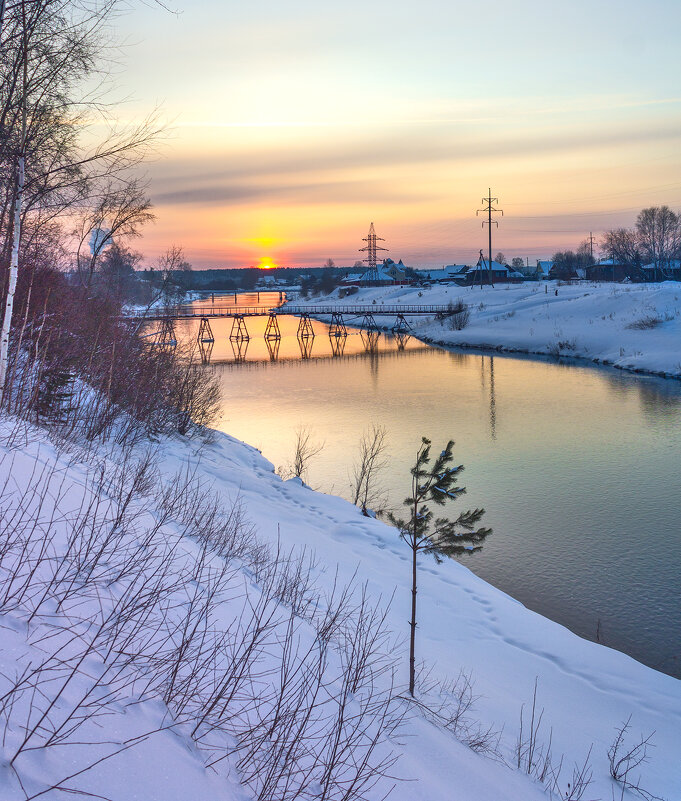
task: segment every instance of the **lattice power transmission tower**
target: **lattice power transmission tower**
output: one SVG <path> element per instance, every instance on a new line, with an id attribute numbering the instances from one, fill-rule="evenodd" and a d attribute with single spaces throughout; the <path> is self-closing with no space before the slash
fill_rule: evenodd
<path id="1" fill-rule="evenodd" d="M 489 282 L 493 287 L 492 268 L 492 224 L 498 226 L 498 222 L 492 219 L 492 213 L 500 213 L 503 217 L 503 210 L 495 208 L 494 204 L 499 202 L 497 197 L 491 197 L 491 187 L 488 191 L 488 197 L 482 199 L 481 203 L 486 204 L 484 208 L 476 211 L 476 217 L 481 213 L 487 213 L 487 220 L 483 220 L 482 224 L 483 228 L 486 223 L 488 226 L 488 260 Z"/>
<path id="2" fill-rule="evenodd" d="M 377 241 L 386 241 L 376 235 L 373 222 L 371 223 L 368 236 L 362 240 L 367 242 L 367 246 L 358 250 L 361 252 L 366 252 L 367 256 L 363 261 L 368 264 L 368 269 L 364 279 L 369 283 L 378 283 L 380 277 L 377 268 L 377 251 L 387 251 L 387 249 L 377 245 Z"/>

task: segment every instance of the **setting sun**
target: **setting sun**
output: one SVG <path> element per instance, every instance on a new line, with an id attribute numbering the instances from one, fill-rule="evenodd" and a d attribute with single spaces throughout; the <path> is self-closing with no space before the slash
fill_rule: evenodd
<path id="1" fill-rule="evenodd" d="M 260 264 L 258 265 L 259 269 L 272 269 L 277 266 L 272 259 L 264 258 L 260 258 Z"/>

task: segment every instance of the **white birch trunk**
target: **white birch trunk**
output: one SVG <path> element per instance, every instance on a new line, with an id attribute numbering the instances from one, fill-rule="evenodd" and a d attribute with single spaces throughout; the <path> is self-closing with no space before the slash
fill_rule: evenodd
<path id="1" fill-rule="evenodd" d="M 17 191 L 15 201 L 13 239 L 8 286 L 0 337 L 0 401 L 2 400 L 5 390 L 5 385 L 7 374 L 8 361 L 9 339 L 15 291 L 17 282 L 18 270 L 19 250 L 21 234 L 21 216 L 24 182 L 24 157 L 23 152 L 18 159 L 18 174 Z"/>

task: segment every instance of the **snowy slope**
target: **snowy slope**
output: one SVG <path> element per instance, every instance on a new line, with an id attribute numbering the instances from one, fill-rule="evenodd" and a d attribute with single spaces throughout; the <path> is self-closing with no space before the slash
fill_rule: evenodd
<path id="1" fill-rule="evenodd" d="M 612 799 L 606 752 L 619 725 L 631 715 L 634 734 L 655 732 L 649 763 L 641 768 L 642 784 L 655 795 L 674 801 L 681 798 L 681 683 L 612 650 L 584 640 L 527 609 L 453 561 L 439 566 L 424 559 L 420 567 L 418 653 L 432 668 L 434 676 L 455 678 L 461 670 L 470 671 L 479 698 L 470 716 L 500 732 L 500 753 L 507 764 L 475 753 L 415 712 L 391 744 L 401 758 L 391 771 L 396 781 L 384 780 L 369 795 L 377 801 L 395 783 L 391 798 L 401 801 L 535 801 L 547 797 L 542 787 L 515 769 L 513 756 L 521 705 L 531 703 L 535 678 L 539 705 L 545 709 L 540 739 L 548 742 L 550 729 L 554 756 L 564 755 L 564 784 L 570 780 L 573 763 L 582 763 L 590 748 L 594 780 L 583 799 Z M 162 442 L 158 450 L 162 480 L 169 481 L 186 468 L 212 485 L 226 504 L 239 494 L 261 540 L 314 550 L 317 558 L 313 572 L 319 585 L 329 588 L 339 580 L 366 583 L 369 597 L 391 603 L 387 619 L 400 644 L 394 656 L 400 682 L 407 678 L 405 645 L 409 598 L 409 557 L 394 530 L 379 521 L 368 519 L 346 501 L 312 491 L 297 480 L 282 481 L 257 450 L 220 433 L 211 445 L 192 443 L 179 438 Z M 216 771 L 204 769 L 205 758 L 180 729 L 154 732 L 146 741 L 97 766 L 69 785 L 119 801 L 238 801 L 249 796 L 229 761 Z M 74 453 L 58 451 L 35 429 L 20 447 L 4 448 L 3 479 L 12 472 L 1 498 L 21 493 L 38 466 L 55 462 L 60 485 L 53 493 L 77 506 L 85 491 L 87 468 Z M 117 704 L 108 716 L 79 734 L 82 740 L 124 742 L 168 722 L 168 711 L 158 700 L 148 699 L 131 706 Z M 16 665 L 38 657 L 37 628 L 12 610 L 0 617 L 0 683 L 4 688 Z M 69 775 L 71 759 L 78 766 L 78 749 L 68 747 L 53 755 L 27 755 L 23 775 L 35 778 L 34 788 L 49 778 Z M 25 799 L 13 770 L 0 761 L 0 800 Z M 194 540 L 179 542 L 182 564 L 190 564 L 200 553 Z M 21 731 L 6 733 L 4 760 Z M 225 626 L 234 612 L 227 598 L 223 606 Z M 67 796 L 52 791 L 39 797 L 54 801 Z M 85 688 L 79 679 L 68 691 L 76 694 Z M 53 626 L 59 623 L 59 610 L 50 609 Z M 103 668 L 93 661 L 88 672 L 93 676 Z M 116 463 L 115 448 L 105 458 Z"/>
<path id="2" fill-rule="evenodd" d="M 507 758 L 512 761 L 521 704 L 531 702 L 534 682 L 538 678 L 538 702 L 544 707 L 545 739 L 553 728 L 553 753 L 565 754 L 565 765 L 582 762 L 593 744 L 594 782 L 584 798 L 611 799 L 606 752 L 619 725 L 631 715 L 635 733 L 656 731 L 650 765 L 643 770 L 650 791 L 669 800 L 681 798 L 681 682 L 646 667 L 619 652 L 579 638 L 566 629 L 534 613 L 474 575 L 463 565 L 451 562 L 438 566 L 424 559 L 421 568 L 418 652 L 443 676 L 455 677 L 461 668 L 472 672 L 481 722 L 504 730 L 502 741 Z M 409 602 L 409 556 L 392 528 L 363 516 L 343 499 L 316 493 L 294 480 L 283 482 L 273 471 L 272 465 L 251 448 L 224 436 L 201 455 L 200 469 L 227 492 L 238 486 L 260 534 L 274 539 L 279 531 L 284 542 L 312 547 L 322 559 L 321 574 L 332 575 L 336 566 L 348 580 L 356 572 L 374 594 L 393 599 L 390 614 L 393 630 L 406 636 Z M 418 778 L 418 784 L 396 789 L 394 798 L 474 801 L 529 800 L 535 796 L 529 786 L 517 783 L 520 776 L 451 743 L 450 739 L 420 723 L 408 743 L 398 769 L 402 778 Z M 175 445 L 177 459 L 185 449 Z M 402 667 L 406 679 L 406 653 Z"/>
<path id="3" fill-rule="evenodd" d="M 611 365 L 621 369 L 659 374 L 669 377 L 681 377 L 681 285 L 677 282 L 642 285 L 609 284 L 605 283 L 561 285 L 554 281 L 480 288 L 439 285 L 428 288 L 394 287 L 364 288 L 350 298 L 338 300 L 336 294 L 294 303 L 369 304 L 373 306 L 377 322 L 388 327 L 393 325 L 393 318 L 380 315 L 380 304 L 447 304 L 461 299 L 470 307 L 470 323 L 461 331 L 451 330 L 447 321 L 441 324 L 430 318 L 411 318 L 414 332 L 420 338 L 433 343 L 582 358 Z M 649 328 L 636 326 L 649 319 L 658 320 Z"/>

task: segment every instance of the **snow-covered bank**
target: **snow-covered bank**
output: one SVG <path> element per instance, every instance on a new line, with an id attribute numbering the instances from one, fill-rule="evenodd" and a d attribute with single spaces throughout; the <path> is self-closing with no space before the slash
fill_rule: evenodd
<path id="1" fill-rule="evenodd" d="M 414 334 L 425 341 L 436 344 L 580 358 L 626 370 L 681 379 L 681 286 L 677 281 L 658 284 L 625 285 L 604 283 L 560 285 L 556 282 L 529 282 L 518 285 L 498 285 L 494 287 L 465 287 L 438 285 L 427 288 L 397 287 L 364 288 L 351 297 L 339 300 L 336 291 L 331 296 L 294 303 L 370 304 L 375 307 L 374 311 L 378 325 L 393 326 L 393 318 L 380 315 L 380 304 L 447 304 L 461 299 L 469 306 L 470 320 L 463 330 L 452 330 L 449 320 L 436 321 L 431 318 L 411 318 Z"/>
<path id="2" fill-rule="evenodd" d="M 582 763 L 590 748 L 594 780 L 583 798 L 611 801 L 613 785 L 609 777 L 607 751 L 615 736 L 615 729 L 631 715 L 634 738 L 655 731 L 649 763 L 641 768 L 643 787 L 669 801 L 681 798 L 681 766 L 677 757 L 681 743 L 681 682 L 637 663 L 625 655 L 584 640 L 536 614 L 478 578 L 462 565 L 451 561 L 439 566 L 422 560 L 419 600 L 418 654 L 433 666 L 434 675 L 455 678 L 461 669 L 470 672 L 479 699 L 472 716 L 502 732 L 500 746 L 508 765 L 480 756 L 416 714 L 392 743 L 401 758 L 390 772 L 399 779 L 392 796 L 399 801 L 538 801 L 546 796 L 542 788 L 513 767 L 521 704 L 530 704 L 536 677 L 539 705 L 545 709 L 539 740 L 547 743 L 551 729 L 553 757 L 565 754 L 563 787 L 570 780 L 573 763 Z M 362 516 L 357 508 L 340 499 L 314 492 L 296 480 L 282 481 L 258 451 L 225 435 L 218 435 L 210 446 L 181 439 L 164 440 L 159 447 L 160 473 L 169 483 L 185 468 L 204 484 L 211 483 L 226 506 L 237 494 L 262 541 L 313 550 L 316 555 L 313 577 L 324 589 L 353 579 L 366 584 L 369 598 L 393 599 L 387 618 L 394 634 L 405 639 L 409 602 L 409 555 L 392 527 Z M 80 787 L 116 800 L 165 801 L 225 801 L 249 797 L 233 770 L 205 770 L 204 758 L 181 729 L 150 734 L 143 746 L 131 748 L 84 775 Z M 59 452 L 34 428 L 27 440 L 5 448 L 4 472 L 9 478 L 2 496 L 4 506 L 24 491 L 29 480 L 47 464 L 56 463 L 58 480 L 54 495 L 79 503 L 88 469 L 72 452 Z M 168 712 L 154 699 L 129 707 L 119 704 L 104 720 L 105 739 L 123 741 L 168 724 Z M 37 659 L 36 628 L 10 611 L 0 622 L 0 654 L 3 682 L 28 655 Z M 37 756 L 31 768 L 38 780 L 63 775 L 75 748 L 65 747 L 56 756 Z M 6 762 L 0 762 L 0 799 L 25 798 Z M 182 543 L 181 559 L 194 560 L 201 553 L 194 539 Z M 401 682 L 407 676 L 406 651 L 398 649 L 395 656 Z M 378 800 L 393 782 L 382 782 L 367 797 Z M 57 630 L 60 611 L 50 607 L 50 626 Z M 241 575 L 256 592 L 257 581 L 249 569 Z M 21 736 L 15 729 L 5 739 L 10 745 Z M 41 797 L 54 800 L 64 795 L 55 791 Z M 91 661 L 88 673 L 102 669 Z M 116 462 L 115 448 L 105 458 Z M 79 738 L 94 737 L 91 728 Z"/>

